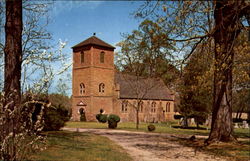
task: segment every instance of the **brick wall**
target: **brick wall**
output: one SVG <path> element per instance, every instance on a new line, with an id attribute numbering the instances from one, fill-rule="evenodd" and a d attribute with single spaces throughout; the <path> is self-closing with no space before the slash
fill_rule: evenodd
<path id="1" fill-rule="evenodd" d="M 114 60 L 113 55 L 114 57 L 113 51 L 98 47 L 92 47 L 87 47 L 73 53 L 73 69 L 72 92 L 73 96 L 72 103 L 72 116 L 74 121 L 79 121 L 80 118 L 79 109 L 84 107 L 85 111 L 86 117 L 88 121 L 95 121 L 95 115 L 99 112 L 101 108 L 105 110 L 108 114 L 113 112 L 113 101 L 114 79 L 114 63 L 113 65 Z M 85 93 L 81 95 L 80 92 L 80 84 L 84 82 L 85 88 Z M 104 51 L 104 63 L 100 63 L 100 53 Z M 99 92 L 99 86 L 102 82 L 105 86 L 104 87 L 104 92 Z M 80 60 L 81 56 L 81 52 L 84 52 L 84 61 L 82 64 Z M 85 105 L 83 106 L 77 105 L 82 101 Z"/>

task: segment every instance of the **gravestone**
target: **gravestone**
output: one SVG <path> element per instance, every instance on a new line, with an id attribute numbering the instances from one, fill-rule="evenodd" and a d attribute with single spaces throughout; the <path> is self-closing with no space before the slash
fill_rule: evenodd
<path id="1" fill-rule="evenodd" d="M 191 118 L 191 125 L 195 125 L 195 119 L 193 118 Z"/>
<path id="2" fill-rule="evenodd" d="M 234 123 L 234 128 L 239 128 L 238 123 Z"/>
<path id="3" fill-rule="evenodd" d="M 248 121 L 243 121 L 243 128 L 249 128 L 249 126 L 247 122 Z"/>
<path id="4" fill-rule="evenodd" d="M 212 118 L 213 117 L 209 116 L 208 117 L 206 120 L 205 124 L 207 127 L 211 127 Z"/>
<path id="5" fill-rule="evenodd" d="M 181 117 L 179 121 L 179 125 L 181 125 L 182 127 L 183 123 L 183 118 Z"/>

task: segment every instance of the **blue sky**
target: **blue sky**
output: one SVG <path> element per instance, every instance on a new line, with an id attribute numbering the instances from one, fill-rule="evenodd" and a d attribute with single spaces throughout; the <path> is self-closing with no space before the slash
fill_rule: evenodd
<path id="1" fill-rule="evenodd" d="M 145 1 L 55 1 L 52 8 L 50 12 L 50 17 L 51 21 L 48 26 L 48 32 L 52 33 L 54 44 L 58 43 L 59 39 L 68 42 L 63 51 L 65 53 L 71 58 L 72 52 L 71 47 L 92 36 L 95 31 L 96 36 L 110 44 L 114 46 L 123 39 L 122 38 L 121 33 L 131 33 L 131 31 L 138 28 L 139 21 L 133 17 L 132 13 L 138 9 Z M 49 90 L 52 92 L 56 92 L 55 86 L 56 86 L 58 77 L 53 83 L 52 88 Z M 59 77 L 63 79 L 69 78 L 66 75 L 71 72 L 71 68 L 67 73 Z M 67 84 L 71 89 L 71 80 L 66 80 Z M 71 90 L 67 90 L 68 95 L 71 95 Z"/>
<path id="2" fill-rule="evenodd" d="M 60 40 L 67 41 L 67 45 L 65 49 L 67 52 L 71 52 L 71 47 L 76 44 L 84 40 L 93 35 L 94 31 L 96 34 L 96 36 L 114 46 L 118 42 L 122 40 L 121 33 L 129 33 L 138 27 L 139 21 L 134 18 L 131 14 L 133 12 L 144 2 L 142 1 L 137 1 L 133 2 L 129 1 L 56 1 L 51 12 L 51 18 L 52 22 L 49 24 L 48 29 L 53 35 L 53 39 L 56 41 Z"/>

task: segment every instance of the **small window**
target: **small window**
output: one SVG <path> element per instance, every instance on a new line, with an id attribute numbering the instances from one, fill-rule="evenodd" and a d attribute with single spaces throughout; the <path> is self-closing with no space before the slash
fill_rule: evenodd
<path id="1" fill-rule="evenodd" d="M 152 102 L 151 107 L 151 112 L 154 113 L 156 112 L 156 102 Z"/>
<path id="2" fill-rule="evenodd" d="M 143 102 L 141 100 L 139 103 L 139 112 L 141 112 L 142 114 L 143 110 Z"/>
<path id="3" fill-rule="evenodd" d="M 170 112 L 170 102 L 167 102 L 166 105 L 166 112 Z"/>
<path id="4" fill-rule="evenodd" d="M 106 53 L 102 52 L 100 54 L 100 63 L 104 63 L 104 58 L 105 54 Z"/>
<path id="5" fill-rule="evenodd" d="M 80 56 L 80 62 L 83 63 L 84 63 L 85 60 L 84 59 L 85 55 L 83 51 L 81 51 Z"/>
<path id="6" fill-rule="evenodd" d="M 128 101 L 122 101 L 122 107 L 121 111 L 124 113 L 128 112 L 127 111 L 127 109 Z"/>
<path id="7" fill-rule="evenodd" d="M 100 83 L 99 86 L 99 91 L 100 93 L 104 93 L 104 89 L 105 87 L 104 83 Z"/>
<path id="8" fill-rule="evenodd" d="M 85 92 L 85 86 L 82 82 L 80 85 L 80 95 L 83 95 Z"/>

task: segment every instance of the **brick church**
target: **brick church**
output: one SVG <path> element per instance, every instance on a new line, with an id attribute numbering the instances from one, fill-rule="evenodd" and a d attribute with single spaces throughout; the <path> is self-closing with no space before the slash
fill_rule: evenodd
<path id="1" fill-rule="evenodd" d="M 95 115 L 99 113 L 102 108 L 106 114 L 115 114 L 119 115 L 122 121 L 135 121 L 136 115 L 135 107 L 137 107 L 139 111 L 139 120 L 142 122 L 160 122 L 168 120 L 173 120 L 174 110 L 174 97 L 164 84 L 162 80 L 156 79 L 146 79 L 116 72 L 114 65 L 114 47 L 98 38 L 95 35 L 72 47 L 73 51 L 72 88 L 72 118 L 75 122 L 80 120 L 80 110 L 85 116 L 88 121 L 96 121 Z"/>

